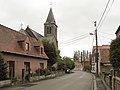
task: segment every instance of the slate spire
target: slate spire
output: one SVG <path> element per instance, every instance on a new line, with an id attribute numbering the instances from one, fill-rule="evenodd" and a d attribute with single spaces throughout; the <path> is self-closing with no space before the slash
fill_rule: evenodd
<path id="1" fill-rule="evenodd" d="M 55 23 L 54 15 L 53 14 L 52 9 L 51 7 L 47 18 L 46 23 Z"/>

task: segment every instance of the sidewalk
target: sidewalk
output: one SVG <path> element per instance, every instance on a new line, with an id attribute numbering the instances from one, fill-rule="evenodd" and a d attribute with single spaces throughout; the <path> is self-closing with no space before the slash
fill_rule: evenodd
<path id="1" fill-rule="evenodd" d="M 94 77 L 94 89 L 92 90 L 111 90 L 101 78 L 102 77 L 95 77 L 95 75 L 93 75 Z"/>
<path id="2" fill-rule="evenodd" d="M 104 84 L 103 83 L 102 79 L 99 77 L 98 78 L 97 76 L 96 81 L 97 90 L 106 90 L 106 88 Z"/>

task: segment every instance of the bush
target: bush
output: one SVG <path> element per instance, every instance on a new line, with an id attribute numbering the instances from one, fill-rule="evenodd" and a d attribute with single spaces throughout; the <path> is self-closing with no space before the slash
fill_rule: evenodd
<path id="1" fill-rule="evenodd" d="M 8 67 L 6 63 L 5 63 L 1 53 L 0 51 L 0 80 L 4 80 L 8 79 L 7 76 L 7 67 Z"/>
<path id="2" fill-rule="evenodd" d="M 75 64 L 74 63 L 71 59 L 72 58 L 66 57 L 65 58 L 64 56 L 63 61 L 66 66 L 68 70 L 69 68 L 71 70 L 75 68 Z"/>
<path id="3" fill-rule="evenodd" d="M 84 71 L 89 71 L 90 73 L 91 69 L 91 65 L 89 64 L 85 64 L 84 69 Z"/>
<path id="4" fill-rule="evenodd" d="M 51 74 L 50 70 L 46 69 L 37 69 L 36 71 L 37 75 L 42 75 L 46 76 Z"/>
<path id="5" fill-rule="evenodd" d="M 67 67 L 63 61 L 64 60 L 59 60 L 57 66 L 57 70 L 66 70 Z"/>
<path id="6" fill-rule="evenodd" d="M 52 71 L 56 71 L 56 68 L 53 66 L 48 68 L 50 69 L 48 70 Z"/>

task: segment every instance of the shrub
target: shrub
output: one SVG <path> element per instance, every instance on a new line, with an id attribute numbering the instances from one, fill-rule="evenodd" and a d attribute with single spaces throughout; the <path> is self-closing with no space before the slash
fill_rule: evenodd
<path id="1" fill-rule="evenodd" d="M 8 67 L 6 63 L 5 63 L 1 53 L 0 51 L 0 80 L 4 80 L 8 79 L 7 76 L 7 67 Z"/>
<path id="2" fill-rule="evenodd" d="M 37 69 L 36 71 L 37 75 L 42 75 L 46 76 L 51 74 L 50 71 L 51 70 L 45 69 Z"/>
<path id="3" fill-rule="evenodd" d="M 89 64 L 85 64 L 84 69 L 85 71 L 89 71 L 90 73 L 91 69 L 91 65 Z"/>

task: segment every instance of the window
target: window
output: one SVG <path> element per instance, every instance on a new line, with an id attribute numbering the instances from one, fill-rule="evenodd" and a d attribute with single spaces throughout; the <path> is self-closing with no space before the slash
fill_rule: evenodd
<path id="1" fill-rule="evenodd" d="M 47 34 L 51 34 L 51 27 L 47 27 Z"/>
<path id="2" fill-rule="evenodd" d="M 40 69 L 44 69 L 44 63 L 40 63 Z"/>
<path id="3" fill-rule="evenodd" d="M 26 51 L 29 51 L 29 43 L 26 43 Z"/>
<path id="4" fill-rule="evenodd" d="M 43 48 L 41 46 L 41 54 L 43 54 Z"/>

